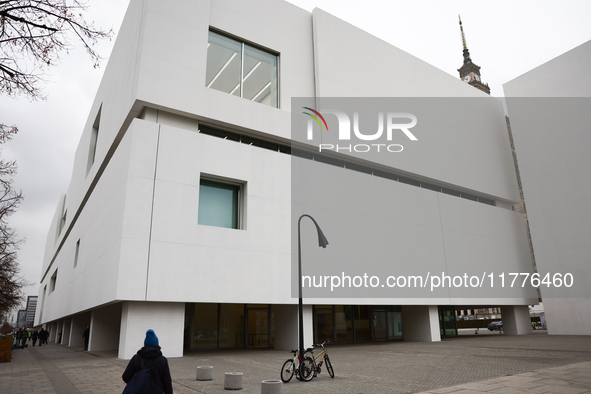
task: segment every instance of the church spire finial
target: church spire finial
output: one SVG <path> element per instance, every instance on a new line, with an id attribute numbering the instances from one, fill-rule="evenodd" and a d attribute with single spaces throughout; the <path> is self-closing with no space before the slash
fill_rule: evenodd
<path id="1" fill-rule="evenodd" d="M 459 23 L 460 27 L 462 36 L 463 48 L 465 50 L 467 50 L 466 42 L 463 30 L 461 18 L 459 14 L 458 13 Z"/>
<path id="2" fill-rule="evenodd" d="M 471 62 L 469 50 L 467 48 L 464 32 L 460 15 L 458 14 L 459 19 L 459 23 L 462 37 L 463 46 L 463 50 L 464 64 Z"/>

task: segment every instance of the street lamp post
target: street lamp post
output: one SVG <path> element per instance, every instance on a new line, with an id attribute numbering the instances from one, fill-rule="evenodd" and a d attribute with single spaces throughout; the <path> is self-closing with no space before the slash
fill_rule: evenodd
<path id="1" fill-rule="evenodd" d="M 299 311 L 298 315 L 299 319 L 299 354 L 303 361 L 304 358 L 304 345 L 303 322 L 303 313 L 302 290 L 302 276 L 301 253 L 300 225 L 302 218 L 307 217 L 311 219 L 315 226 L 317 230 L 319 247 L 326 248 L 328 241 L 317 223 L 314 218 L 307 214 L 300 215 L 298 222 L 298 274 L 299 296 Z"/>

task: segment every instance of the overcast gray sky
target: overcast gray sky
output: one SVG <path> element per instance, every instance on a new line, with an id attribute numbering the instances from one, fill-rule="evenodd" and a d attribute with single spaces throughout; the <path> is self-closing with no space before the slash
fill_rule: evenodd
<path id="1" fill-rule="evenodd" d="M 316 6 L 457 77 L 457 70 L 462 64 L 462 47 L 457 14 L 461 14 L 468 47 L 473 61 L 480 66 L 483 81 L 488 83 L 494 96 L 503 96 L 502 84 L 591 39 L 591 0 L 490 0 L 486 1 L 398 0 L 367 0 L 363 1 L 323 0 L 291 0 L 290 2 L 310 11 Z M 19 125 L 20 132 L 14 140 L 3 147 L 2 156 L 18 160 L 19 170 L 14 184 L 23 191 L 25 198 L 20 210 L 10 219 L 19 236 L 27 238 L 19 254 L 23 274 L 27 280 L 36 284 L 27 289 L 27 295 L 37 295 L 47 233 L 60 195 L 66 191 L 70 180 L 74 155 L 79 139 L 113 44 L 114 40 L 100 43 L 99 51 L 105 59 L 100 69 L 94 69 L 84 51 L 78 49 L 63 57 L 62 62 L 48 70 L 45 101 L 31 102 L 24 97 L 16 100 L 0 96 L 0 123 Z M 87 19 L 95 21 L 97 26 L 114 29 L 117 34 L 129 0 L 91 0 Z"/>

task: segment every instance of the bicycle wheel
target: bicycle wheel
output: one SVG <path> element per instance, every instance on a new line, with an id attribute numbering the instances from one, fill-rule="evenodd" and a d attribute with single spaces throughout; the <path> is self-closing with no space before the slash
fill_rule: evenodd
<path id="1" fill-rule="evenodd" d="M 334 371 L 331 363 L 328 357 L 329 356 L 325 356 L 325 362 L 326 368 L 331 378 L 334 378 Z"/>
<path id="2" fill-rule="evenodd" d="M 294 374 L 295 369 L 294 367 L 294 363 L 293 359 L 288 359 L 283 365 L 283 366 L 281 370 L 281 379 L 283 383 L 287 383 L 290 381 Z"/>
<path id="3" fill-rule="evenodd" d="M 309 381 L 313 379 L 315 370 L 315 365 L 314 360 L 310 357 L 305 357 L 305 358 L 300 364 L 299 370 L 300 372 L 300 379 L 304 381 Z"/>

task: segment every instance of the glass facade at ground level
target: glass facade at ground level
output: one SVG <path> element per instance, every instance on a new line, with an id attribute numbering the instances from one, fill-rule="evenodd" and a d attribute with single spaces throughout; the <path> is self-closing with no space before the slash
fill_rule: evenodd
<path id="1" fill-rule="evenodd" d="M 272 306 L 265 304 L 232 304 L 210 303 L 187 303 L 185 307 L 185 325 L 184 348 L 188 350 L 199 350 L 223 348 L 254 347 L 269 347 L 273 345 L 272 336 Z"/>
<path id="2" fill-rule="evenodd" d="M 189 350 L 202 350 L 224 348 L 239 348 L 274 347 L 274 305 L 264 304 L 186 303 L 185 308 L 185 320 L 184 349 Z M 318 305 L 313 307 L 314 344 L 328 339 L 334 343 L 343 343 L 398 340 L 403 339 L 401 306 L 336 305 Z"/>
<path id="3" fill-rule="evenodd" d="M 314 309 L 314 339 L 316 344 L 328 340 L 339 343 L 378 341 L 403 339 L 401 306 L 379 306 L 357 305 L 316 305 Z"/>

